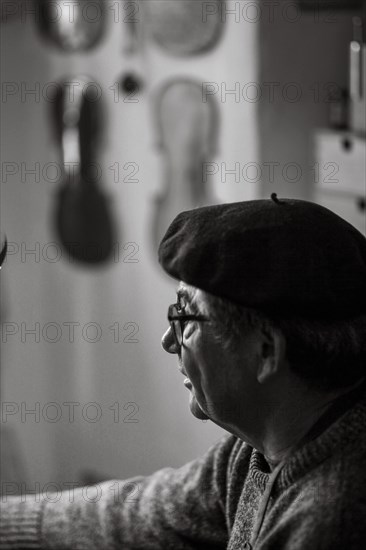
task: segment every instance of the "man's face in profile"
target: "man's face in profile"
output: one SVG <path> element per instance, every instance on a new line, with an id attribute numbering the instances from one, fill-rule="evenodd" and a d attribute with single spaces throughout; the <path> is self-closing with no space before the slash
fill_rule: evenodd
<path id="1" fill-rule="evenodd" d="M 179 369 L 185 377 L 184 383 L 190 393 L 190 409 L 193 415 L 199 419 L 209 419 L 221 425 L 233 425 L 238 414 L 242 414 L 247 407 L 251 408 L 254 392 L 255 377 L 254 373 L 256 341 L 253 333 L 243 336 L 243 342 L 235 353 L 225 350 L 215 336 L 214 328 L 207 315 L 202 290 L 181 283 L 177 292 L 177 301 L 181 311 L 188 315 L 205 314 L 209 322 L 190 320 L 183 322 L 182 346 L 178 346 L 174 338 L 173 331 L 171 327 L 165 333 L 162 340 L 162 345 L 167 352 L 177 354 Z"/>

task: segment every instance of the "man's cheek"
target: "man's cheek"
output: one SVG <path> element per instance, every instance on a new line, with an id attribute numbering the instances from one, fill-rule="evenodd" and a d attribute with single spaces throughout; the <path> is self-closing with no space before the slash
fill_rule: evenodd
<path id="1" fill-rule="evenodd" d="M 189 350 L 194 345 L 195 333 L 197 332 L 196 330 L 195 323 L 191 321 L 185 325 L 183 333 L 183 342 L 187 347 Z"/>
<path id="2" fill-rule="evenodd" d="M 199 366 L 199 358 L 196 354 L 194 359 L 189 351 L 185 350 L 183 357 L 182 355 L 183 362 L 183 366 L 190 380 L 197 390 L 201 387 L 201 374 Z"/>

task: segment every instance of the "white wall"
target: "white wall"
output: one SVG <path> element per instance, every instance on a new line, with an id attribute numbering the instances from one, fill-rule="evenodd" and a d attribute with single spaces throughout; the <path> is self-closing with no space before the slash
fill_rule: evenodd
<path id="1" fill-rule="evenodd" d="M 151 95 L 160 83 L 172 75 L 195 76 L 201 81 L 217 82 L 218 87 L 256 80 L 258 67 L 257 50 L 258 25 L 228 16 L 226 31 L 217 49 L 208 54 L 185 60 L 171 58 L 152 44 L 145 52 L 141 67 L 146 86 L 137 103 L 114 102 L 110 88 L 129 64 L 121 55 L 123 25 L 110 18 L 106 40 L 94 51 L 84 55 L 68 56 L 57 53 L 40 40 L 31 17 L 26 24 L 19 20 L 6 23 L 2 30 L 2 80 L 20 85 L 23 81 L 30 87 L 39 81 L 41 89 L 49 82 L 80 72 L 94 76 L 102 86 L 106 109 L 106 129 L 104 150 L 101 156 L 104 185 L 111 197 L 114 214 L 118 221 L 120 243 L 134 242 L 139 245 L 138 263 L 115 262 L 103 270 L 89 271 L 63 260 L 52 264 L 41 257 L 38 263 L 32 255 L 11 254 L 1 274 L 2 296 L 7 302 L 6 323 L 25 323 L 27 328 L 38 322 L 42 328 L 48 323 L 57 323 L 63 328 L 61 341 L 50 344 L 43 336 L 37 344 L 30 335 L 23 344 L 18 333 L 2 343 L 2 402 L 26 403 L 28 407 L 54 402 L 61 406 L 62 419 L 54 424 L 41 417 L 39 424 L 29 415 L 24 423 L 19 414 L 14 414 L 7 424 L 15 429 L 26 463 L 28 484 L 76 480 L 89 469 L 101 475 L 124 478 L 139 473 L 147 473 L 166 465 L 177 466 L 201 453 L 223 433 L 218 427 L 192 418 L 188 409 L 188 395 L 177 369 L 176 359 L 161 350 L 160 338 L 167 325 L 166 316 L 167 305 L 174 301 L 175 283 L 167 278 L 158 266 L 151 246 L 150 229 L 153 196 L 161 185 L 162 160 L 154 148 L 155 136 L 152 126 Z M 3 227 L 12 243 L 32 249 L 39 242 L 40 250 L 54 239 L 50 224 L 55 186 L 43 179 L 37 184 L 30 174 L 22 183 L 19 173 L 2 180 Z M 42 165 L 60 159 L 53 142 L 48 103 L 43 99 L 38 103 L 28 95 L 23 103 L 18 93 L 2 102 L 3 149 L 2 162 L 24 163 L 27 167 L 37 162 Z M 225 97 L 220 101 L 221 131 L 217 162 L 231 168 L 232 163 L 254 161 L 258 159 L 257 114 L 255 104 L 232 101 Z M 237 200 L 255 197 L 258 186 L 236 184 L 228 177 L 225 184 L 220 167 L 212 183 L 218 200 Z M 114 183 L 110 166 L 116 162 L 137 162 L 139 169 L 139 183 Z M 139 325 L 138 343 L 114 342 L 110 326 L 119 322 L 124 337 L 123 325 L 130 321 Z M 108 408 L 119 401 L 122 419 L 133 410 L 126 405 L 132 402 L 138 404 L 137 423 L 113 422 L 113 411 Z M 103 409 L 100 421 L 91 424 L 80 416 L 81 405 L 93 401 Z M 103 331 L 100 342 L 89 343 L 82 339 L 80 327 L 96 321 Z M 79 402 L 73 423 L 69 423 L 65 402 Z M 80 323 L 75 332 L 75 342 L 69 342 L 65 322 Z"/>

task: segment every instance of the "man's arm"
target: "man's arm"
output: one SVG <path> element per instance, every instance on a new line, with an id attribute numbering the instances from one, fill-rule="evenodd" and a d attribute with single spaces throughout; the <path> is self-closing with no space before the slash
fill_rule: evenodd
<path id="1" fill-rule="evenodd" d="M 109 481 L 93 487 L 66 490 L 57 495 L 58 500 L 51 502 L 51 498 L 37 502 L 34 494 L 22 497 L 11 497 L 1 504 L 1 546 L 3 550 L 10 548 L 94 549 L 165 550 L 227 548 L 228 536 L 225 515 L 227 479 L 227 466 L 232 448 L 237 439 L 232 436 L 227 436 L 207 452 L 203 457 L 191 462 L 179 469 L 165 468 L 148 477 L 137 477 L 124 481 Z"/>

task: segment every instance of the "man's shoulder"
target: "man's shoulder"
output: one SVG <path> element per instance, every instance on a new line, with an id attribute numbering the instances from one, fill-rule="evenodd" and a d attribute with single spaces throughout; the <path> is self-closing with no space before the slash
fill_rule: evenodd
<path id="1" fill-rule="evenodd" d="M 299 548 L 303 550 L 337 548 L 366 548 L 366 467 L 366 450 L 363 438 L 359 445 L 349 445 L 345 448 L 340 449 L 283 490 L 277 496 L 270 511 L 267 526 L 267 541 L 284 548 Z"/>
<path id="2" fill-rule="evenodd" d="M 207 452 L 212 453 L 229 456 L 236 456 L 246 448 L 250 448 L 244 441 L 240 439 L 236 436 L 230 433 L 225 433 L 221 438 L 211 445 Z"/>
<path id="3" fill-rule="evenodd" d="M 253 449 L 246 443 L 234 435 L 227 433 L 207 450 L 208 451 L 198 460 L 203 464 L 213 463 L 214 470 L 222 476 L 224 471 L 227 480 L 236 478 L 238 475 L 244 479 L 249 468 L 250 458 Z"/>
<path id="4" fill-rule="evenodd" d="M 339 501 L 339 507 L 343 507 L 345 513 L 356 509 L 362 503 L 366 512 L 366 430 L 359 439 L 339 449 L 330 459 L 327 478 L 329 483 L 333 488 L 331 495 L 333 499 Z"/>
<path id="5" fill-rule="evenodd" d="M 249 461 L 252 451 L 253 450 L 251 446 L 236 436 L 231 434 L 226 434 L 219 441 L 216 446 L 216 452 L 220 455 L 225 456 L 227 460 L 227 465 L 229 473 L 232 473 L 235 468 L 236 470 L 238 463 L 242 464 L 243 461 Z"/>
<path id="6" fill-rule="evenodd" d="M 308 473 L 288 490 L 289 506 L 286 513 L 298 517 L 306 517 L 312 524 L 314 529 L 318 524 L 319 529 L 325 532 L 336 530 L 339 534 L 341 530 L 348 533 L 355 529 L 355 521 L 357 525 L 357 533 L 361 531 L 366 540 L 366 523 L 364 519 L 366 515 L 366 436 L 364 435 L 358 443 L 354 442 L 343 447 L 338 448 L 337 451 Z M 363 525 L 358 525 L 359 521 Z"/>

